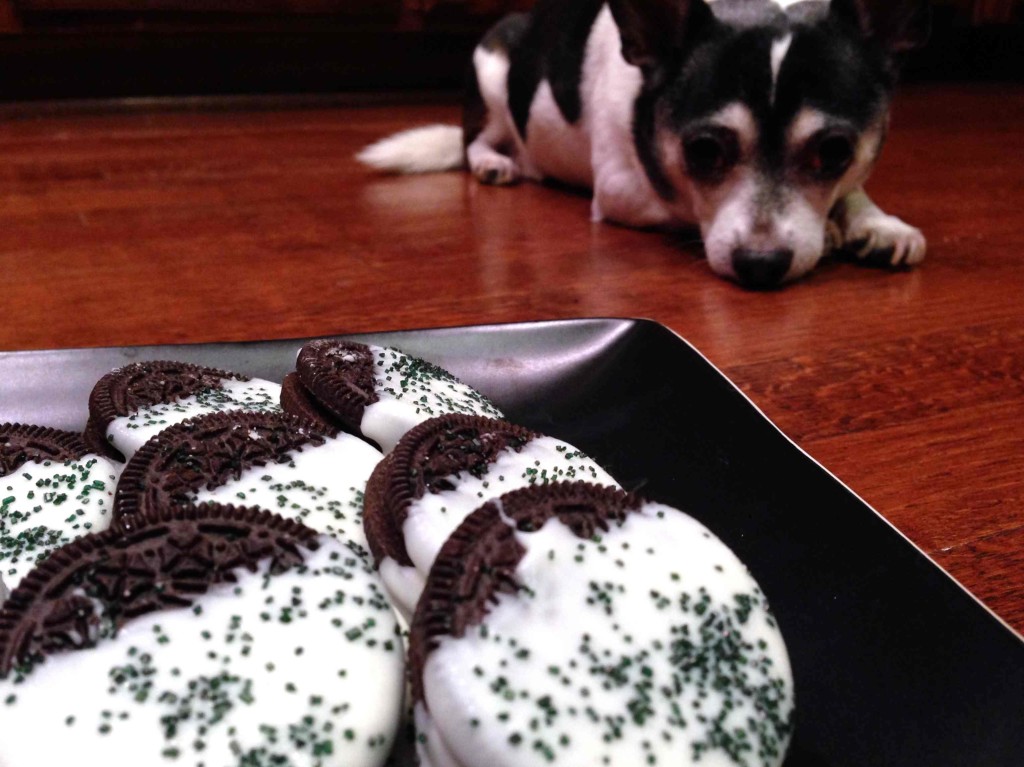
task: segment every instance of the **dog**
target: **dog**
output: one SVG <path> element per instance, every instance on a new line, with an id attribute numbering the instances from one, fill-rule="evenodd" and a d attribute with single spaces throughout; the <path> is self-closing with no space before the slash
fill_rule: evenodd
<path id="1" fill-rule="evenodd" d="M 883 261 L 897 267 L 917 265 L 924 258 L 927 242 L 919 230 L 877 208 L 862 188 L 883 146 L 900 55 L 925 43 L 929 26 L 929 3 L 916 0 L 539 0 L 531 13 L 506 16 L 485 35 L 472 55 L 462 126 L 423 126 L 383 139 L 357 155 L 363 163 L 389 172 L 412 173 L 467 168 L 484 184 L 551 179 L 592 190 L 592 219 L 643 228 L 699 227 L 708 264 L 715 273 L 751 288 L 774 288 L 809 273 L 826 253 L 839 248 L 872 262 Z"/>

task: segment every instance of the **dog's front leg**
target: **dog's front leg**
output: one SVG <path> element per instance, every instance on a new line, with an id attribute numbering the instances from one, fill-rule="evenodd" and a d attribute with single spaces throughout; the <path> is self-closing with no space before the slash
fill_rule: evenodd
<path id="1" fill-rule="evenodd" d="M 657 195 L 641 171 L 626 164 L 622 164 L 609 161 L 596 168 L 591 213 L 592 221 L 597 222 L 605 220 L 632 227 L 649 228 L 666 226 L 673 220 L 670 212 Z"/>
<path id="2" fill-rule="evenodd" d="M 858 187 L 839 201 L 832 210 L 830 217 L 838 230 L 840 242 L 836 244 L 860 258 L 874 260 L 886 259 L 892 266 L 911 266 L 920 263 L 924 258 L 926 250 L 926 241 L 920 230 L 883 211 L 870 199 L 862 188 Z"/>

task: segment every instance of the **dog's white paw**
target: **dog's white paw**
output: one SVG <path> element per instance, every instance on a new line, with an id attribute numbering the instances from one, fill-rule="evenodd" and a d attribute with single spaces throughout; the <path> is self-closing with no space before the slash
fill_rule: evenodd
<path id="1" fill-rule="evenodd" d="M 521 179 L 521 173 L 518 164 L 510 157 L 493 151 L 479 154 L 475 157 L 470 156 L 470 168 L 474 176 L 482 183 L 496 185 L 506 185 L 515 183 Z"/>
<path id="2" fill-rule="evenodd" d="M 850 220 L 843 237 L 845 249 L 862 259 L 885 260 L 892 266 L 913 266 L 923 261 L 926 251 L 926 239 L 920 230 L 904 222 L 900 219 L 876 208 Z"/>

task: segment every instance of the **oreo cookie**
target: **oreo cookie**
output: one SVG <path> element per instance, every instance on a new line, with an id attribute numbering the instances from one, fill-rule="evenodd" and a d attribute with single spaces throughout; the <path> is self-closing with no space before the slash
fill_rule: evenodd
<path id="1" fill-rule="evenodd" d="M 316 546 L 317 532 L 300 524 L 260 510 L 207 504 L 155 510 L 138 519 L 130 531 L 117 527 L 85 536 L 65 546 L 31 572 L 20 587 L 14 590 L 0 615 L 0 677 L 7 677 L 13 670 L 30 666 L 52 653 L 87 647 L 119 630 L 129 619 L 158 610 L 189 605 L 211 585 L 234 578 L 233 572 L 241 566 L 254 570 L 259 560 L 271 558 L 270 572 L 276 572 L 302 562 L 300 548 Z"/>
<path id="2" fill-rule="evenodd" d="M 280 384 L 213 368 L 173 361 L 145 361 L 126 365 L 103 376 L 94 386 L 89 399 L 89 418 L 84 437 L 91 449 L 119 460 L 126 460 L 152 436 L 168 426 L 201 414 L 234 410 L 272 412 L 280 410 Z"/>
<path id="3" fill-rule="evenodd" d="M 609 486 L 618 486 L 614 479 L 600 466 L 572 445 L 499 419 L 452 414 L 429 419 L 408 431 L 370 476 L 364 506 L 364 523 L 371 550 L 394 602 L 406 617 L 411 617 L 423 583 L 441 546 L 462 521 L 485 501 L 517 488 L 578 479 Z"/>
<path id="4" fill-rule="evenodd" d="M 293 371 L 283 378 L 280 401 L 283 411 L 312 423 L 318 428 L 325 431 L 343 429 L 343 424 L 327 410 L 319 405 L 302 384 L 297 373 Z"/>
<path id="5" fill-rule="evenodd" d="M 428 418 L 449 413 L 473 414 L 499 418 L 503 415 L 485 396 L 460 381 L 446 370 L 393 348 L 340 340 L 320 339 L 306 343 L 300 350 L 296 362 L 296 374 L 310 400 L 330 416 L 339 427 L 360 435 L 378 445 L 384 453 L 389 452 L 405 432 Z M 284 402 L 285 409 L 300 415 L 304 410 L 291 411 L 290 402 Z"/>
<path id="6" fill-rule="evenodd" d="M 743 764 L 777 767 L 784 761 L 793 726 L 793 680 L 782 635 L 755 580 L 734 554 L 705 527 L 679 510 L 615 490 L 578 482 L 517 490 L 488 503 L 468 517 L 444 545 L 432 569 L 411 626 L 409 662 L 421 759 L 430 764 L 505 766 L 537 761 L 589 764 Z"/>
<path id="7" fill-rule="evenodd" d="M 28 572 L 57 548 L 89 532 L 105 529 L 110 522 L 114 489 L 121 466 L 101 456 L 90 453 L 81 436 L 75 433 L 35 425 L 0 424 L 0 605 Z"/>
<path id="8" fill-rule="evenodd" d="M 404 666 L 397 624 L 371 568 L 337 541 L 275 514 L 249 509 L 207 504 L 149 514 L 131 531 L 112 530 L 80 539 L 52 556 L 17 589 L 0 615 L 0 708 L 5 726 L 0 743 L 0 762 L 6 766 L 68 764 L 75 760 L 114 766 L 163 763 L 383 765 L 400 724 Z"/>
<path id="9" fill-rule="evenodd" d="M 0 427 L 0 476 L 5 476 L 12 473 L 26 462 L 61 461 L 80 457 L 89 451 L 79 434 L 35 425 L 2 423 Z"/>
<path id="10" fill-rule="evenodd" d="M 132 527 L 134 518 L 164 507 L 206 501 L 253 505 L 299 520 L 321 532 L 326 532 L 347 541 L 365 555 L 366 542 L 361 520 L 363 497 L 367 480 L 381 457 L 376 449 L 352 435 L 318 429 L 300 419 L 281 413 L 253 413 L 234 411 L 197 417 L 165 429 L 139 449 L 125 468 L 117 488 L 114 507 L 115 518 L 126 527 Z"/>

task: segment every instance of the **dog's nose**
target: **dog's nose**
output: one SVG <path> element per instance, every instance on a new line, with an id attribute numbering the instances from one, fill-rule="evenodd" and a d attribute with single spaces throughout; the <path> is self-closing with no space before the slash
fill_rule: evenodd
<path id="1" fill-rule="evenodd" d="M 789 249 L 769 250 L 764 251 L 738 248 L 732 252 L 732 265 L 737 278 L 742 285 L 751 288 L 769 288 L 777 286 L 782 280 L 788 271 L 793 259 L 793 251 Z"/>

